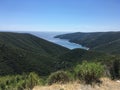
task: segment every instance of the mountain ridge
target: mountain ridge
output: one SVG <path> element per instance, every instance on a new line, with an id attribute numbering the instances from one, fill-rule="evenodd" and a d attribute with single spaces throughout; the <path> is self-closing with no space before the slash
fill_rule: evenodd
<path id="1" fill-rule="evenodd" d="M 90 50 L 78 49 L 69 50 L 69 49 L 63 47 L 45 40 L 37 37 L 33 35 L 29 34 L 13 33 L 0 33 L 0 75 L 4 75 L 17 74 L 27 73 L 31 72 L 35 72 L 42 76 L 46 76 L 53 72 L 63 69 L 62 70 L 68 69 L 68 70 L 80 63 L 84 62 L 82 61 L 98 62 L 102 62 L 102 63 L 107 65 L 111 65 L 112 61 L 118 58 L 114 55 L 98 52 Z"/>
<path id="2" fill-rule="evenodd" d="M 71 33 L 60 35 L 55 36 L 55 38 L 66 39 L 70 41 L 71 42 L 77 43 L 78 44 L 82 44 L 82 45 L 87 47 L 91 49 L 92 50 L 101 51 L 102 48 L 103 52 L 107 53 L 116 54 L 120 54 L 120 48 L 119 50 L 120 46 L 120 32 L 98 32 L 84 33 L 78 32 L 76 33 Z M 113 48 L 118 48 L 118 50 L 116 49 Z M 104 47 L 106 45 L 107 48 Z M 112 44 L 111 45 L 111 46 L 108 45 Z M 106 49 L 106 51 L 103 50 Z M 103 47 L 101 47 L 102 45 Z"/>
<path id="3" fill-rule="evenodd" d="M 55 66 L 55 63 L 59 60 L 56 57 L 61 54 L 65 52 L 69 51 L 69 49 L 63 47 L 45 40 L 37 37 L 30 34 L 18 33 L 4 32 L 0 32 L 0 66 L 0 75 L 13 74 L 19 74 L 25 72 L 33 72 L 31 71 L 38 72 L 42 75 L 46 75 L 56 70 L 54 66 Z"/>

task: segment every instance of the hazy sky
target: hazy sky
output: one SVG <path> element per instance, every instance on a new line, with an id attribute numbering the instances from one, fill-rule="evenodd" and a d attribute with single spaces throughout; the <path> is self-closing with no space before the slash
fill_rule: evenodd
<path id="1" fill-rule="evenodd" d="M 78 31 L 82 32 L 93 31 L 120 31 L 120 0 L 0 0 L 0 30 L 7 30 L 17 31 L 15 30 L 24 31 L 22 30 L 31 31 L 62 31 L 60 32 L 67 31 L 65 32 L 72 31 Z"/>

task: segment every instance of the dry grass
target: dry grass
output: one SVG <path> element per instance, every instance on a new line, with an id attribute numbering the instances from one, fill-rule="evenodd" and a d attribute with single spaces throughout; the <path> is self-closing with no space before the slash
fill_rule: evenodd
<path id="1" fill-rule="evenodd" d="M 73 83 L 64 84 L 62 85 L 56 84 L 49 86 L 38 86 L 34 87 L 34 89 L 32 90 L 120 90 L 120 82 L 118 81 L 113 81 L 107 78 L 102 78 L 101 80 L 103 83 L 99 86 L 100 85 L 95 85 L 94 87 L 90 85 L 86 85 L 75 83 L 77 82 Z"/>

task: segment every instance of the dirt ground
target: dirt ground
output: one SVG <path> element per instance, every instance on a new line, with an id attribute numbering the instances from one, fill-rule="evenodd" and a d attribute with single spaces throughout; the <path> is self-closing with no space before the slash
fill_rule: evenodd
<path id="1" fill-rule="evenodd" d="M 101 79 L 102 83 L 100 86 L 98 85 L 93 86 L 89 85 L 85 85 L 74 82 L 76 83 L 72 83 L 64 84 L 62 85 L 56 84 L 49 86 L 35 86 L 33 90 L 120 90 L 120 81 L 119 80 L 115 81 L 113 81 L 107 78 L 103 78 Z"/>

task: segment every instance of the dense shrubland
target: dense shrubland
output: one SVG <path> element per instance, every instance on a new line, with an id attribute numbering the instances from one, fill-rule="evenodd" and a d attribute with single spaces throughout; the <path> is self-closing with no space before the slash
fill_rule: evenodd
<path id="1" fill-rule="evenodd" d="M 87 84 L 92 84 L 94 81 L 96 84 L 103 75 L 104 71 L 104 66 L 99 63 L 90 62 L 92 63 L 83 62 L 80 66 L 80 64 L 75 67 L 75 72 L 77 79 L 81 80 L 82 81 Z"/>
<path id="2" fill-rule="evenodd" d="M 63 84 L 69 82 L 70 80 L 69 76 L 68 76 L 67 72 L 63 71 L 58 71 L 53 73 L 48 77 L 47 82 L 49 85 L 50 85 L 54 83 L 59 83 Z"/>
<path id="3" fill-rule="evenodd" d="M 39 85 L 48 84 L 50 85 L 54 83 L 65 83 L 77 80 L 81 80 L 79 81 L 89 84 L 98 82 L 100 77 L 103 77 L 104 72 L 104 76 L 108 76 L 112 79 L 120 79 L 120 55 L 117 55 L 119 56 L 99 52 L 88 50 L 77 49 L 71 50 L 65 48 L 34 36 L 29 34 L 25 34 L 7 33 L 0 33 L 0 90 L 17 90 L 32 89 L 34 86 Z M 109 75 L 105 74 L 107 71 Z M 83 62 L 85 60 L 88 62 Z M 115 44 L 118 45 L 119 47 L 119 44 Z M 42 77 L 38 76 L 41 75 Z M 100 62 L 102 63 L 97 63 Z M 32 73 L 35 72 L 37 73 Z"/>
<path id="4" fill-rule="evenodd" d="M 14 90 L 12 89 L 16 90 L 20 90 L 29 89 L 31 90 L 34 86 L 38 85 L 42 85 L 43 83 L 43 81 L 36 73 L 32 72 L 28 74 L 23 73 L 25 74 L 19 75 L 5 76 L 0 77 L 0 90 Z"/>
<path id="5" fill-rule="evenodd" d="M 111 67 L 110 66 L 110 70 L 111 78 L 114 79 L 120 79 L 120 60 L 118 59 L 116 60 L 114 60 Z"/>
<path id="6" fill-rule="evenodd" d="M 23 73 L 22 75 L 15 75 L 1 76 L 0 79 L 0 90 L 10 90 L 14 89 L 17 90 L 32 89 L 34 86 L 39 85 L 44 85 L 46 84 L 51 85 L 55 83 L 63 84 L 65 83 L 72 82 L 76 80 L 78 80 L 82 83 L 89 84 L 96 83 L 100 82 L 100 78 L 104 76 L 105 71 L 105 67 L 101 63 L 95 62 L 88 62 L 86 61 L 81 64 L 79 64 L 71 70 L 69 71 L 63 71 L 63 70 L 51 73 L 50 75 L 45 77 L 45 78 L 39 76 L 39 74 L 37 74 L 33 72 L 32 72 L 28 74 Z M 114 60 L 113 66 L 110 68 L 113 69 L 109 72 L 111 72 L 111 75 L 112 79 L 117 79 L 115 78 L 119 79 L 120 77 L 119 70 L 120 70 L 119 66 L 119 62 L 117 59 L 115 62 Z"/>
<path id="7" fill-rule="evenodd" d="M 0 75 L 3 76 L 13 74 L 22 74 L 24 72 L 36 72 L 41 74 L 39 75 L 49 75 L 51 72 L 56 71 L 55 64 L 55 62 L 59 61 L 59 59 L 55 57 L 62 54 L 70 50 L 61 46 L 50 42 L 42 39 L 38 37 L 34 36 L 30 34 L 20 33 L 0 32 Z"/>

